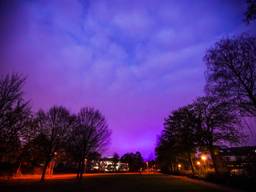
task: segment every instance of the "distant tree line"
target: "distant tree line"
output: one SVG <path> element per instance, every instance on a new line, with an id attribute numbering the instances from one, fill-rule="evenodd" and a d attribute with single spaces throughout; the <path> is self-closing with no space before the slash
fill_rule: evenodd
<path id="1" fill-rule="evenodd" d="M 218 152 L 215 146 L 239 143 L 244 137 L 242 130 L 243 125 L 241 120 L 245 117 L 256 118 L 256 37 L 242 34 L 236 37 L 223 39 L 219 41 L 211 48 L 207 51 L 204 60 L 207 68 L 205 73 L 207 82 L 205 88 L 206 96 L 197 98 L 194 102 L 188 105 L 171 112 L 171 114 L 165 119 L 164 128 L 158 141 L 156 149 L 157 159 L 163 171 L 169 171 L 173 172 L 177 171 L 177 163 L 183 161 L 187 161 L 194 175 L 194 165 L 192 160 L 194 154 L 197 149 L 204 149 L 210 152 L 215 171 L 218 175 L 222 171 L 219 167 L 218 162 Z"/>
<path id="2" fill-rule="evenodd" d="M 140 171 L 145 168 L 145 165 L 144 160 L 140 152 L 135 152 L 137 153 L 127 153 L 123 155 L 120 159 L 121 162 L 128 163 L 129 165 L 129 171 L 133 172 L 137 172 Z"/>
<path id="3" fill-rule="evenodd" d="M 136 151 L 138 152 L 133 153 L 133 152 L 123 154 L 121 157 L 116 153 L 114 153 L 112 157 L 109 159 L 113 162 L 115 169 L 118 162 L 124 163 L 128 163 L 129 167 L 129 172 L 138 172 L 144 170 L 146 165 L 145 164 L 144 160 L 140 152 Z M 115 171 L 117 171 L 116 169 Z"/>
<path id="4" fill-rule="evenodd" d="M 83 107 L 78 114 L 71 114 L 69 110 L 62 106 L 53 106 L 47 111 L 40 110 L 36 113 L 32 113 L 29 102 L 24 100 L 22 89 L 25 79 L 21 75 L 15 74 L 3 76 L 0 80 L 0 160 L 1 172 L 5 169 L 13 173 L 18 169 L 23 161 L 38 163 L 43 165 L 41 181 L 44 181 L 47 168 L 52 160 L 57 158 L 64 160 L 70 159 L 77 164 L 77 178 L 81 180 L 85 167 L 85 160 L 90 157 L 90 154 L 101 151 L 109 142 L 111 133 L 108 127 L 106 120 L 100 111 L 90 107 Z"/>

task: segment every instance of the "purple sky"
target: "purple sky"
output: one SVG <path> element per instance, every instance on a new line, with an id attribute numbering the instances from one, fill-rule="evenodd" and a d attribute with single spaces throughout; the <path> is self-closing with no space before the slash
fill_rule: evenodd
<path id="1" fill-rule="evenodd" d="M 77 112 L 82 106 L 93 106 L 103 112 L 112 130 L 112 142 L 106 154 L 130 152 L 138 150 L 142 152 L 145 158 L 153 157 L 157 136 L 162 129 L 163 120 L 173 109 L 189 103 L 197 97 L 203 95 L 203 88 L 205 83 L 203 57 L 206 49 L 214 44 L 218 39 L 243 32 L 251 33 L 256 30 L 255 25 L 246 25 L 243 21 L 243 14 L 245 10 L 245 0 L 183 0 L 162 0 L 61 0 L 57 1 L 35 0 L 6 0 L 1 3 L 0 14 L 1 18 L 0 43 L 0 75 L 17 71 L 28 77 L 24 89 L 26 98 L 31 100 L 34 111 L 40 108 L 47 109 L 53 105 L 64 105 L 73 112 Z"/>

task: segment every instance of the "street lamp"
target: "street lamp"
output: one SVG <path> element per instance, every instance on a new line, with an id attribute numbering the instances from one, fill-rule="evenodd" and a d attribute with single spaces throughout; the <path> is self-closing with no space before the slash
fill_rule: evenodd
<path id="1" fill-rule="evenodd" d="M 202 173 L 202 170 L 201 163 L 202 162 L 198 161 L 196 163 L 198 170 L 199 175 L 203 174 Z"/>
<path id="2" fill-rule="evenodd" d="M 203 162 L 204 170 L 206 174 L 207 172 L 207 165 L 206 167 L 207 156 L 203 154 L 201 155 L 201 159 Z"/>
<path id="3" fill-rule="evenodd" d="M 205 162 L 207 160 L 207 156 L 205 155 L 201 155 L 201 160 Z"/>

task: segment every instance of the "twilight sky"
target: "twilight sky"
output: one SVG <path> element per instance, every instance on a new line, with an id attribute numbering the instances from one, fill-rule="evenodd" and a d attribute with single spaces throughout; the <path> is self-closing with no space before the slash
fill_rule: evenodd
<path id="1" fill-rule="evenodd" d="M 255 25 L 246 25 L 243 21 L 243 14 L 245 10 L 245 0 L 129 0 L 25 0 L 2 0 L 0 4 L 0 75 L 15 72 L 25 75 L 27 79 L 24 89 L 26 98 L 31 100 L 34 112 L 40 108 L 47 109 L 53 105 L 64 105 L 73 112 L 77 112 L 82 106 L 92 106 L 99 109 L 105 116 L 112 131 L 112 141 L 106 154 L 141 151 L 146 159 L 153 156 L 156 139 L 163 127 L 163 120 L 173 109 L 191 102 L 198 96 L 202 96 L 205 82 L 204 73 L 205 68 L 202 59 L 207 48 L 213 45 L 218 39 L 238 34 L 242 32 L 253 33 L 256 29 Z"/>

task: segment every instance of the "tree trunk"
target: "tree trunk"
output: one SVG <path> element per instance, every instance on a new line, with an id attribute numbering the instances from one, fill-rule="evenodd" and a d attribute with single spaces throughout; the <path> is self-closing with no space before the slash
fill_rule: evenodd
<path id="1" fill-rule="evenodd" d="M 191 155 L 192 154 L 188 153 L 188 157 L 191 168 L 193 177 L 195 174 L 195 172 L 192 160 Z"/>
<path id="2" fill-rule="evenodd" d="M 209 149 L 211 156 L 213 164 L 213 165 L 216 175 L 219 175 L 219 171 L 216 160 L 214 152 L 214 148 L 212 147 L 213 146 L 209 147 Z"/>
<path id="3" fill-rule="evenodd" d="M 76 179 L 79 179 L 81 167 L 81 161 L 79 161 L 78 164 L 77 174 Z"/>
<path id="4" fill-rule="evenodd" d="M 85 167 L 85 163 L 83 159 L 82 164 L 80 172 L 80 176 L 79 179 L 81 180 L 82 179 Z"/>
<path id="5" fill-rule="evenodd" d="M 170 162 L 170 171 L 172 175 L 174 173 L 173 168 L 173 164 L 174 163 Z"/>
<path id="6" fill-rule="evenodd" d="M 21 176 L 22 175 L 21 168 L 21 162 L 19 162 L 19 165 L 16 171 L 15 177 L 16 176 Z"/>
<path id="7" fill-rule="evenodd" d="M 47 159 L 43 168 L 43 171 L 41 176 L 41 180 L 39 181 L 44 182 L 45 181 L 45 177 L 47 168 L 51 160 L 52 159 Z"/>
<path id="8" fill-rule="evenodd" d="M 22 164 L 22 158 L 20 154 L 18 157 L 17 164 L 18 162 L 18 165 L 15 176 L 21 176 L 22 174 L 21 170 Z"/>

